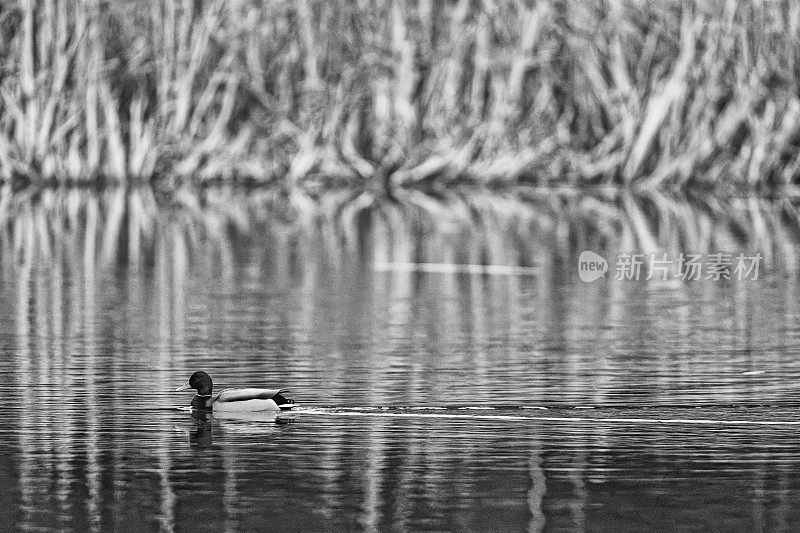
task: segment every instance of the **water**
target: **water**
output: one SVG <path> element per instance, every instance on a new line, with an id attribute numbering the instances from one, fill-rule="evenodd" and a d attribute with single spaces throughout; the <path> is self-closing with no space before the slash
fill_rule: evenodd
<path id="1" fill-rule="evenodd" d="M 796 530 L 800 522 L 798 468 L 800 464 L 800 361 L 796 355 L 800 328 L 800 292 L 795 278 L 773 274 L 748 282 L 579 282 L 573 265 L 553 261 L 531 271 L 479 273 L 381 268 L 353 259 L 300 261 L 271 237 L 259 246 L 230 242 L 230 261 L 198 244 L 181 248 L 182 237 L 167 233 L 151 262 L 137 267 L 98 267 L 86 239 L 22 255 L 37 260 L 5 261 L 0 278 L 0 525 L 11 530 L 319 531 L 323 530 L 482 531 Z M 210 372 L 217 386 L 284 386 L 300 406 L 290 413 L 241 419 L 197 419 L 183 409 L 192 395 L 171 392 L 198 368 Z"/>

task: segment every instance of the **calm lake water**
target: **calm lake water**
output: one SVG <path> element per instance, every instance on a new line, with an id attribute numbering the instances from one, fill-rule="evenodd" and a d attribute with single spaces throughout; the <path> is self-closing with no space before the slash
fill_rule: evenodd
<path id="1" fill-rule="evenodd" d="M 800 522 L 800 415 L 800 291 L 795 277 L 768 274 L 755 281 L 674 283 L 603 280 L 581 283 L 574 263 L 551 260 L 526 274 L 375 271 L 368 261 L 297 261 L 272 238 L 259 245 L 231 243 L 233 263 L 223 268 L 193 247 L 186 255 L 172 237 L 151 265 L 95 268 L 94 251 L 82 246 L 52 246 L 36 260 L 4 261 L 0 277 L 0 527 L 13 530 L 175 531 L 540 531 L 747 530 L 796 531 Z M 299 406 L 291 413 L 245 419 L 197 419 L 181 409 L 192 395 L 172 392 L 197 368 L 210 372 L 217 386 L 287 386 Z"/>

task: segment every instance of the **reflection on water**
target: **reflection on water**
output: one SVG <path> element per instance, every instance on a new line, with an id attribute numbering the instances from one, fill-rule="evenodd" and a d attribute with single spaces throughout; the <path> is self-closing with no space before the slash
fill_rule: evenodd
<path id="1" fill-rule="evenodd" d="M 798 523 L 800 444 L 797 440 L 799 297 L 796 280 L 775 275 L 749 282 L 658 283 L 602 281 L 584 285 L 556 243 L 507 220 L 493 227 L 503 237 L 495 240 L 486 226 L 397 237 L 347 240 L 346 230 L 328 229 L 320 219 L 301 231 L 254 211 L 244 218 L 215 206 L 161 211 L 140 220 L 131 208 L 114 223 L 113 203 L 141 201 L 90 196 L 41 198 L 6 221 L 0 240 L 0 499 L 0 521 L 22 530 L 393 530 L 647 530 L 651 529 L 794 530 Z M 290 387 L 299 406 L 294 412 L 261 418 L 197 417 L 179 409 L 191 397 L 170 392 L 198 368 L 208 370 L 218 386 L 265 385 Z M 486 275 L 428 272 L 375 272 L 362 257 L 371 257 L 537 265 L 536 275 Z M 566 241 L 595 242 L 595 228 L 578 235 L 573 227 Z M 532 238 L 527 257 L 515 257 L 519 236 Z"/>

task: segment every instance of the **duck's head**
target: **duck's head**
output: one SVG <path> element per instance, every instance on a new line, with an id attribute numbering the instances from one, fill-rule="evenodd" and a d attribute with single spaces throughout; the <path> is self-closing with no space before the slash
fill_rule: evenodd
<path id="1" fill-rule="evenodd" d="M 206 396 L 212 394 L 213 384 L 211 377 L 205 371 L 197 371 L 192 374 L 187 384 L 177 389 L 176 392 L 194 389 L 196 390 L 198 395 Z"/>

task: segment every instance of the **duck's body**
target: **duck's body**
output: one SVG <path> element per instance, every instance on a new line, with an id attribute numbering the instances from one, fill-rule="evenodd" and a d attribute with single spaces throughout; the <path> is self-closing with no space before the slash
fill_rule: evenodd
<path id="1" fill-rule="evenodd" d="M 193 373 L 188 384 L 178 389 L 178 391 L 195 389 L 197 393 L 192 400 L 191 405 L 192 409 L 200 411 L 243 412 L 277 411 L 290 409 L 295 406 L 293 400 L 287 399 L 283 394 L 289 391 L 285 389 L 270 389 L 254 388 L 228 389 L 212 394 L 213 384 L 207 373 L 201 371 Z"/>
<path id="2" fill-rule="evenodd" d="M 227 389 L 211 395 L 196 395 L 193 399 L 191 405 L 193 409 L 232 412 L 274 411 L 290 409 L 295 405 L 281 394 L 289 391 L 282 389 L 272 389 L 246 388 L 244 389 Z"/>

